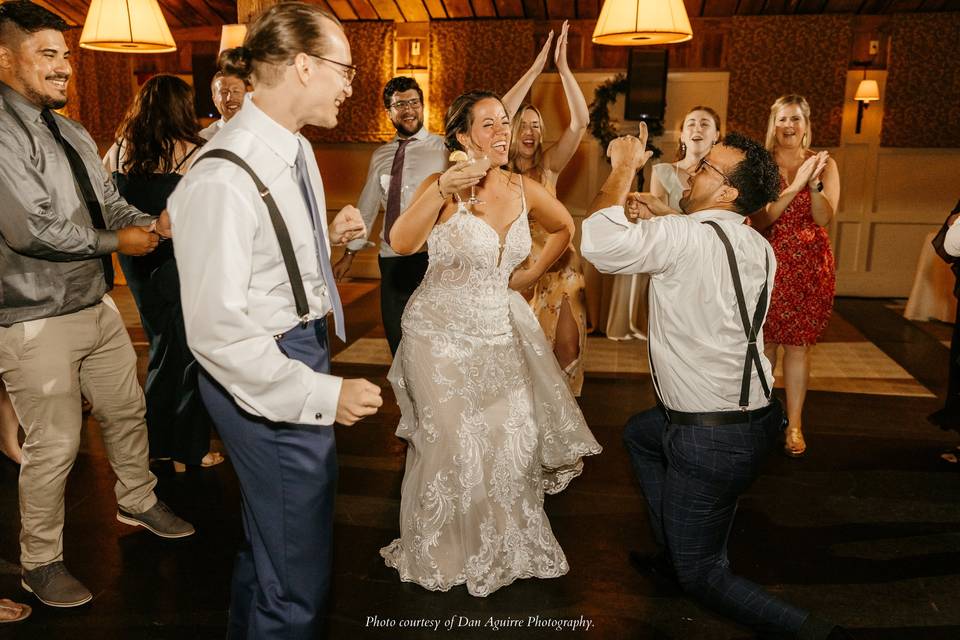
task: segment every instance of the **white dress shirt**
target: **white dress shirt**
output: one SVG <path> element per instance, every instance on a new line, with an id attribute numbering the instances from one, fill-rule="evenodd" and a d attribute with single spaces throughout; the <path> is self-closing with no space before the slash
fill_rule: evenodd
<path id="1" fill-rule="evenodd" d="M 960 223 L 960 216 L 948 229 L 944 239 L 944 249 L 950 256 L 960 257 L 960 226 L 957 225 Z"/>
<path id="2" fill-rule="evenodd" d="M 445 171 L 447 167 L 447 152 L 443 139 L 422 127 L 405 146 L 400 203 L 400 212 L 404 211 L 411 204 L 413 195 L 427 176 Z M 369 233 L 382 206 L 385 211 L 393 161 L 399 145 L 399 137 L 375 150 L 372 156 L 366 181 L 357 205 Z M 385 257 L 394 257 L 398 256 L 383 238 L 383 229 L 381 229 L 380 256 Z M 347 244 L 349 250 L 358 251 L 368 246 L 365 239 L 357 239 Z"/>
<path id="3" fill-rule="evenodd" d="M 649 345 L 661 398 L 667 408 L 688 413 L 738 410 L 742 375 L 747 346 L 725 248 L 715 231 L 701 221 L 716 220 L 730 239 L 737 261 L 748 312 L 751 320 L 764 282 L 765 255 L 769 258 L 768 291 L 772 291 L 776 262 L 771 246 L 757 231 L 743 224 L 743 217 L 731 211 L 708 210 L 689 215 L 663 216 L 630 224 L 619 205 L 596 212 L 582 223 L 582 255 L 604 273 L 650 273 Z M 754 368 L 750 390 L 750 409 L 762 408 L 768 404 Z M 772 369 L 763 354 L 763 336 L 760 330 L 757 343 L 766 381 L 773 386 Z"/>
<path id="4" fill-rule="evenodd" d="M 223 117 L 213 122 L 203 129 L 199 131 L 199 136 L 205 140 L 209 141 L 218 133 L 222 130 L 225 123 Z"/>
<path id="5" fill-rule="evenodd" d="M 181 286 L 181 296 L 188 343 L 201 366 L 229 392 L 244 410 L 275 422 L 328 425 L 334 422 L 342 378 L 317 373 L 282 354 L 273 336 L 293 328 L 298 322 L 292 290 L 268 211 L 250 177 L 241 168 L 223 159 L 198 159 L 168 200 Z M 272 193 L 289 232 L 301 274 L 312 318 L 322 318 L 332 309 L 318 260 L 310 215 L 299 186 L 295 166 L 299 149 L 304 148 L 308 171 L 320 211 L 326 212 L 322 182 L 310 143 L 299 134 L 294 134 L 261 111 L 248 96 L 245 106 L 202 151 L 219 148 L 231 150 L 245 160 Z M 322 217 L 323 234 L 329 248 L 326 219 Z"/>

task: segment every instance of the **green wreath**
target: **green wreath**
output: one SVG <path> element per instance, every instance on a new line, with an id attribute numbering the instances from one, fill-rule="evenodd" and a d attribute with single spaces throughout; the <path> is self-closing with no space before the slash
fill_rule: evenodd
<path id="1" fill-rule="evenodd" d="M 608 143 L 621 135 L 610 122 L 609 106 L 616 101 L 618 94 L 626 94 L 628 87 L 626 75 L 621 73 L 597 87 L 594 96 L 594 100 L 590 105 L 590 132 L 600 143 L 605 158 Z M 663 123 L 659 121 L 647 121 L 649 137 L 658 136 L 663 134 Z M 662 150 L 648 141 L 647 149 L 653 152 L 653 158 L 659 158 L 662 154 Z"/>

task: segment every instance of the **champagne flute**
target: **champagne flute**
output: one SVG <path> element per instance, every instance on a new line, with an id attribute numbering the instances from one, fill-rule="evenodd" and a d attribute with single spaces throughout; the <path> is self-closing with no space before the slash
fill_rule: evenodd
<path id="1" fill-rule="evenodd" d="M 475 151 L 472 146 L 468 149 L 468 154 L 472 163 L 481 165 L 485 164 L 484 170 L 489 170 L 490 164 L 490 159 L 486 156 L 479 156 L 475 155 L 481 151 L 479 148 Z M 476 197 L 476 186 L 472 185 L 470 188 L 470 196 L 466 203 L 471 206 L 471 207 L 478 204 L 483 204 L 485 203 Z"/>

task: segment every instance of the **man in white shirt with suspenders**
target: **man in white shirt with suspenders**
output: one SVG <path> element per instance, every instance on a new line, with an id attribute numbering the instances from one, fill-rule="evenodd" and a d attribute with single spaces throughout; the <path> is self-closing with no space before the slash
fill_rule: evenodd
<path id="1" fill-rule="evenodd" d="M 783 409 L 771 393 L 774 376 L 763 351 L 762 327 L 777 264 L 769 243 L 744 222 L 744 217 L 777 198 L 779 187 L 778 167 L 759 143 L 737 134 L 730 134 L 699 163 L 679 204 L 686 215 L 654 217 L 627 194 L 633 177 L 646 161 L 646 127 L 642 125 L 640 138 L 627 137 L 614 140 L 608 149 L 613 171 L 590 209 L 596 212 L 582 224 L 582 255 L 604 273 L 650 273 L 649 350 L 652 377 L 659 405 L 629 419 L 623 438 L 645 496 L 659 555 L 633 559 L 644 568 L 675 579 L 683 590 L 714 609 L 764 634 L 783 634 L 812 639 L 848 637 L 843 630 L 768 593 L 757 584 L 731 573 L 726 554 L 727 537 L 735 514 L 737 499 L 758 476 L 760 464 L 779 438 L 785 423 Z"/>
<path id="2" fill-rule="evenodd" d="M 330 247 L 365 235 L 363 221 L 355 207 L 344 208 L 328 226 L 322 181 L 310 143 L 298 131 L 307 124 L 328 128 L 336 126 L 339 107 L 349 97 L 355 72 L 347 39 L 338 21 L 315 5 L 285 1 L 266 10 L 249 28 L 240 58 L 249 63 L 254 90 L 241 110 L 207 146 L 169 200 L 188 343 L 202 368 L 199 390 L 221 436 L 240 483 L 247 548 L 240 550 L 234 567 L 228 638 L 308 640 L 324 636 L 323 620 L 332 560 L 333 503 L 338 475 L 333 422 L 350 426 L 382 405 L 379 387 L 365 380 L 348 380 L 330 375 L 326 315 L 333 313 L 337 338 L 345 340 L 344 317 L 329 258 Z"/>

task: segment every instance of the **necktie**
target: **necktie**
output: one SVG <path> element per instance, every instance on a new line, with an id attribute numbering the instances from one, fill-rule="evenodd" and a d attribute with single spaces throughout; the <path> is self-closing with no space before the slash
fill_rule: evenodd
<path id="1" fill-rule="evenodd" d="M 322 234 L 322 228 L 319 209 L 307 170 L 306 159 L 301 145 L 296 162 L 296 169 L 299 185 L 311 217 L 311 222 L 314 229 L 314 238 L 317 257 L 330 299 L 335 321 L 335 334 L 341 341 L 345 342 L 345 333 L 343 309 L 333 274 L 325 239 Z"/>
<path id="2" fill-rule="evenodd" d="M 391 176 L 387 200 L 384 223 L 384 238 L 387 244 L 390 245 L 390 232 L 400 213 L 402 185 L 402 179 L 405 151 L 405 146 L 411 139 L 399 140 L 398 148 L 394 157 L 391 169 Z"/>
<path id="3" fill-rule="evenodd" d="M 77 151 L 63 136 L 55 120 L 52 112 L 48 109 L 42 109 L 41 118 L 52 134 L 55 139 L 63 149 L 70 165 L 73 176 L 90 216 L 94 229 L 106 229 L 101 207 L 88 173 L 82 159 Z M 108 290 L 113 289 L 114 274 L 112 258 L 109 254 L 100 257 L 103 266 L 104 276 Z"/>

